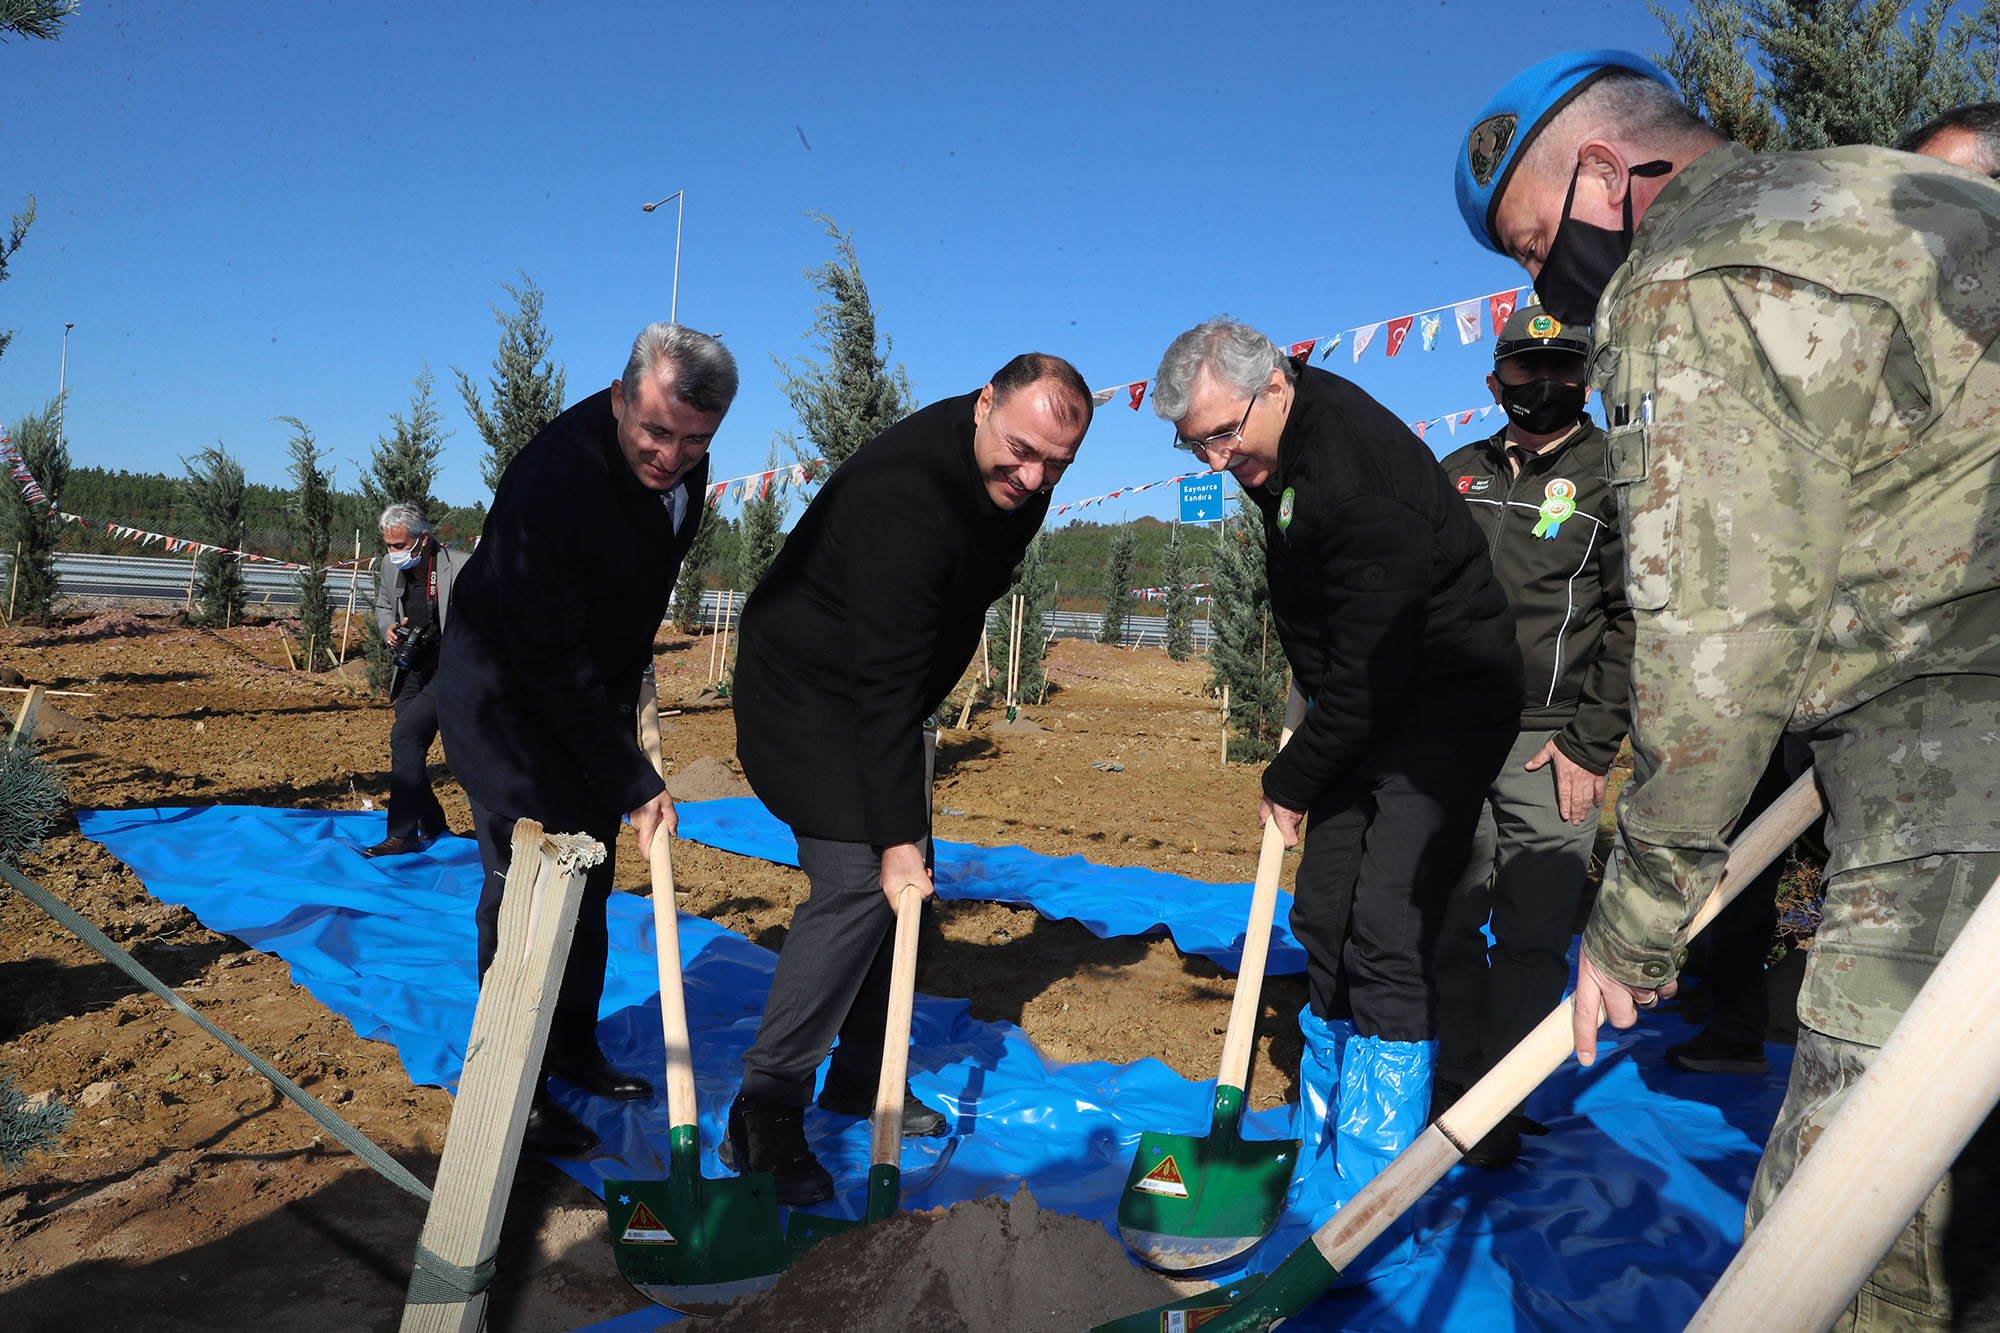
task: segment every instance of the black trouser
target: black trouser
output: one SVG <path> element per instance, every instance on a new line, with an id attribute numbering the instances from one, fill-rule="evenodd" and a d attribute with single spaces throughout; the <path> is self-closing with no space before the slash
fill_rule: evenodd
<path id="1" fill-rule="evenodd" d="M 433 688 L 436 678 L 435 671 L 407 672 L 393 701 L 395 717 L 390 736 L 391 772 L 387 836 L 411 839 L 441 835 L 449 829 L 445 814 L 430 786 L 428 775 L 428 754 L 439 729 Z"/>
<path id="2" fill-rule="evenodd" d="M 545 1058 L 588 1060 L 599 1054 L 596 1032 L 608 952 L 606 905 L 613 884 L 614 852 L 621 817 L 572 809 L 551 808 L 540 819 L 549 833 L 584 833 L 603 844 L 607 853 L 603 863 L 588 869 L 560 991 L 554 1009 Z M 485 877 L 476 912 L 479 974 L 482 981 L 498 947 L 498 923 L 516 819 L 494 814 L 475 800 L 470 804 Z"/>
<path id="3" fill-rule="evenodd" d="M 870 1098 L 879 1084 L 893 957 L 895 915 L 881 889 L 881 856 L 868 844 L 798 837 L 799 863 L 812 884 L 808 900 L 796 909 L 778 962 L 756 1039 L 745 1055 L 744 1096 L 769 1103 L 804 1106 L 812 1099 L 815 1072 L 838 1036 L 826 1082 L 846 1097 Z"/>
<path id="4" fill-rule="evenodd" d="M 1431 957 L 1448 895 L 1464 865 L 1482 802 L 1517 733 L 1513 727 L 1477 731 L 1399 735 L 1384 741 L 1310 810 L 1296 882 L 1291 928 L 1307 952 L 1309 1003 L 1321 1019 L 1352 1019 L 1357 1034 L 1399 1041 L 1429 1040 L 1435 1033 Z"/>

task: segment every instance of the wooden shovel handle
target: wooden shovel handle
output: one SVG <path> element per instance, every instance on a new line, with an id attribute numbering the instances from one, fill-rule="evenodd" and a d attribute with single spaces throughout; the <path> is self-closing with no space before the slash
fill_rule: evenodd
<path id="1" fill-rule="evenodd" d="M 696 1093 L 684 989 L 671 852 L 671 836 L 663 826 L 656 831 L 651 850 L 652 907 L 656 935 L 667 1094 L 670 1128 L 695 1125 L 697 1112 Z"/>
<path id="2" fill-rule="evenodd" d="M 1991 1017 L 2000 1006 L 2000 971 L 1991 964 L 2000 947 L 2000 880 L 1996 880 L 1875 1058 L 1687 1327 L 1697 1333 L 1755 1327 L 1822 1330 L 1830 1328 L 2000 1098 L 2000 1026 Z"/>
<path id="3" fill-rule="evenodd" d="M 1380 1234 L 1573 1053 L 1572 999 L 1566 998 L 1540 1024 L 1310 1239 L 1335 1270 L 1345 1268 Z M 1689 923 L 1689 934 L 1699 930 L 1814 822 L 1825 807 L 1811 773 L 1806 773 L 1732 842 L 1721 879 L 1707 902 Z"/>
<path id="4" fill-rule="evenodd" d="M 1218 1085 L 1245 1088 L 1254 1041 L 1255 1023 L 1261 1011 L 1261 986 L 1264 979 L 1285 843 L 1274 819 L 1264 826 L 1244 945 L 1237 976 L 1221 1062 Z M 1279 747 L 1282 751 L 1303 719 L 1306 704 L 1295 683 L 1290 686 Z"/>
<path id="5" fill-rule="evenodd" d="M 873 1117 L 871 1164 L 895 1166 L 899 1161 L 902 1135 L 902 1120 L 912 1023 L 917 952 L 922 900 L 921 886 L 905 885 L 898 896 L 890 991 L 886 1018 L 883 1061 Z"/>

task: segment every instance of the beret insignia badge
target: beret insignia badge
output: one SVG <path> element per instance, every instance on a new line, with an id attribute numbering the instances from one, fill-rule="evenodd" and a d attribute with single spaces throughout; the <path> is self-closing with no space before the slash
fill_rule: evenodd
<path id="1" fill-rule="evenodd" d="M 1490 184 L 1513 139 L 1517 125 L 1517 117 L 1510 112 L 1487 117 L 1472 128 L 1467 145 L 1468 163 L 1475 182 L 1482 188 Z"/>

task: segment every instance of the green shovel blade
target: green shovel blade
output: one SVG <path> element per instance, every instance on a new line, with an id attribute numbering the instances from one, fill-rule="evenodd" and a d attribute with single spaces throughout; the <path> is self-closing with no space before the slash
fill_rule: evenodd
<path id="1" fill-rule="evenodd" d="M 1340 1274 L 1308 1239 L 1269 1275 L 1255 1275 L 1210 1291 L 1095 1326 L 1091 1333 L 1262 1333 L 1300 1311 L 1337 1282 Z"/>
<path id="2" fill-rule="evenodd" d="M 1218 1088 L 1211 1131 L 1207 1138 L 1147 1131 L 1142 1134 L 1118 1209 L 1120 1239 L 1148 1267 L 1173 1272 L 1196 1270 L 1229 1261 L 1255 1247 L 1277 1222 L 1301 1144 L 1295 1140 L 1245 1140 L 1239 1135 L 1243 1090 L 1225 1085 Z"/>
<path id="3" fill-rule="evenodd" d="M 773 1285 L 792 1260 L 768 1173 L 713 1180 L 702 1178 L 691 1126 L 672 1130 L 671 1175 L 666 1181 L 605 1181 L 605 1200 L 616 1262 L 627 1281 L 660 1304 L 683 1310 L 712 1309 Z"/>

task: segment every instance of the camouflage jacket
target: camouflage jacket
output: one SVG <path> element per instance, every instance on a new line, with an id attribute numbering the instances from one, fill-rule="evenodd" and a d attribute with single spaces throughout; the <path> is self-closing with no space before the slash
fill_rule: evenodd
<path id="1" fill-rule="evenodd" d="M 1657 986 L 1677 971 L 1685 926 L 1720 877 L 1729 829 L 1787 727 L 1810 741 L 1829 808 L 1830 873 L 1948 851 L 2000 849 L 2000 352 L 2000 190 L 1972 173 L 1912 156 L 1868 147 L 1758 156 L 1733 144 L 1714 148 L 1677 173 L 1643 216 L 1632 254 L 1601 298 L 1594 379 L 1610 422 L 1607 450 L 1627 536 L 1627 594 L 1637 622 L 1633 673 L 1635 774 L 1618 801 L 1618 844 L 1584 945 L 1598 963 L 1627 984 Z"/>

